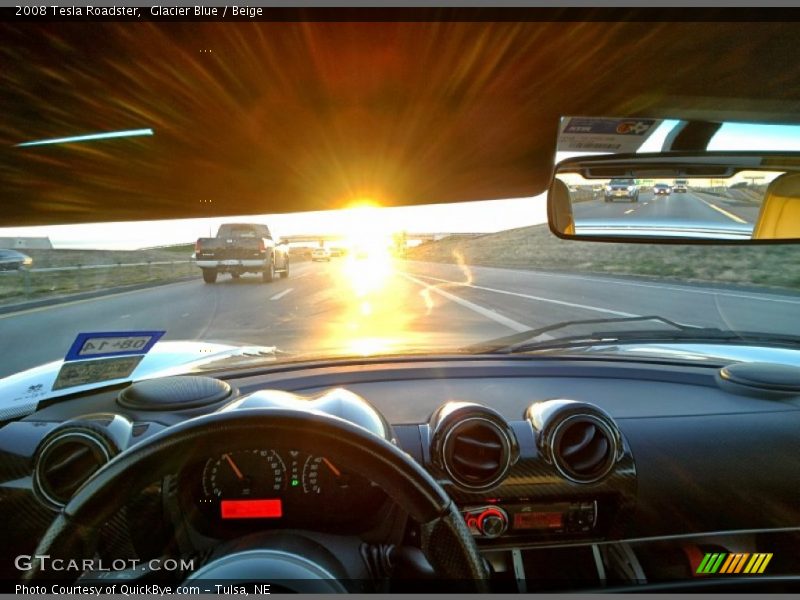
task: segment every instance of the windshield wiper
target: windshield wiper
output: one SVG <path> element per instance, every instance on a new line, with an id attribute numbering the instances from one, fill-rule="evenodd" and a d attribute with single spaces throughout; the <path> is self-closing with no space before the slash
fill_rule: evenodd
<path id="1" fill-rule="evenodd" d="M 735 331 L 716 328 L 687 325 L 656 315 L 648 316 L 576 320 L 560 322 L 549 326 L 525 331 L 471 347 L 467 350 L 472 353 L 495 354 L 510 354 L 535 350 L 583 346 L 599 343 L 629 342 L 633 341 L 646 342 L 683 341 L 720 343 L 732 341 L 787 344 L 796 347 L 800 341 L 800 337 L 792 335 Z M 549 332 L 571 326 L 635 322 L 656 321 L 671 327 L 673 329 L 594 331 L 552 339 L 536 340 L 541 336 Z"/>

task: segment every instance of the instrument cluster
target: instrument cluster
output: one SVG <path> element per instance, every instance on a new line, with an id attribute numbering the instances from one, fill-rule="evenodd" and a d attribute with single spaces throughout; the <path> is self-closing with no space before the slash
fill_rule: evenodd
<path id="1" fill-rule="evenodd" d="M 229 532 L 235 534 L 255 528 L 312 528 L 321 526 L 351 528 L 355 522 L 364 520 L 364 515 L 376 515 L 388 499 L 383 491 L 373 483 L 352 472 L 344 465 L 324 456 L 312 454 L 297 449 L 255 448 L 237 449 L 211 456 L 190 466 L 182 475 L 181 489 L 192 511 L 198 516 L 199 529 L 212 533 Z"/>

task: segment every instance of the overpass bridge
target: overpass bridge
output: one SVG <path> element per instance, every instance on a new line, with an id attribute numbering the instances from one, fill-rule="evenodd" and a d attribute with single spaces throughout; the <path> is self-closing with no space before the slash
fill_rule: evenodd
<path id="1" fill-rule="evenodd" d="M 449 237 L 454 237 L 467 238 L 485 235 L 485 232 L 477 233 L 455 232 L 424 232 L 420 233 L 406 232 L 403 232 L 392 235 L 396 245 L 407 245 L 409 241 L 417 241 L 421 242 L 430 241 L 437 241 Z M 310 243 L 316 243 L 321 247 L 327 242 L 341 242 L 347 240 L 349 236 L 341 234 L 294 234 L 280 237 L 281 241 L 289 244 Z"/>

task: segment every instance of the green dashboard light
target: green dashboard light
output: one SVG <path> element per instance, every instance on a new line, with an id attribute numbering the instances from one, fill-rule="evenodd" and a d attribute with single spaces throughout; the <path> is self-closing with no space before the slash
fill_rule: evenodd
<path id="1" fill-rule="evenodd" d="M 298 486 L 299 485 L 299 481 L 295 479 L 294 478 L 291 482 L 291 486 L 294 487 Z"/>

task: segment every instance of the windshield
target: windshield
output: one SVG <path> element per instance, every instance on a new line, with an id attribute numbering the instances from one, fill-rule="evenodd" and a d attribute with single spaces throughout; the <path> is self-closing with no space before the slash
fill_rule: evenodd
<path id="1" fill-rule="evenodd" d="M 319 210 L 226 215 L 221 199 L 206 190 L 207 183 L 239 192 L 243 172 L 256 197 L 267 198 L 273 191 L 270 169 L 280 157 L 257 152 L 260 140 L 277 136 L 280 147 L 307 147 L 309 165 L 317 155 L 329 156 L 332 166 L 348 160 L 370 132 L 369 118 L 355 118 L 361 127 L 336 133 L 353 136 L 353 147 L 340 148 L 309 122 L 303 139 L 284 139 L 280 123 L 300 119 L 301 100 L 283 90 L 290 80 L 264 77 L 279 68 L 279 56 L 260 51 L 268 36 L 250 30 L 233 44 L 224 66 L 199 48 L 179 76 L 163 50 L 179 43 L 158 32 L 133 63 L 70 51 L 79 37 L 47 32 L 54 55 L 38 49 L 0 72 L 13 114 L 0 126 L 7 148 L 0 171 L 16 188 L 42 197 L 36 226 L 0 227 L 0 338 L 5 342 L 0 377 L 66 358 L 81 334 L 109 334 L 108 341 L 82 337 L 85 350 L 105 356 L 154 344 L 152 350 L 198 359 L 208 350 L 191 350 L 193 344 L 213 344 L 215 358 L 227 348 L 249 347 L 249 359 L 280 361 L 462 351 L 507 336 L 571 321 L 658 316 L 683 326 L 762 335 L 738 340 L 763 347 L 774 336 L 800 335 L 800 246 L 784 244 L 750 246 L 611 244 L 559 240 L 547 228 L 546 196 L 503 198 L 484 195 L 476 184 L 475 201 L 396 208 L 373 182 L 402 178 L 385 155 L 363 165 L 363 185 L 352 185 L 349 197 L 326 197 L 324 177 L 334 177 L 336 168 L 305 184 L 321 192 Z M 708 218 L 750 223 L 775 173 L 753 171 L 718 180 L 692 180 L 688 190 L 672 190 L 667 201 Z M 208 207 L 208 217 L 156 219 L 145 211 L 126 221 L 61 225 L 47 222 L 49 203 L 64 202 L 76 207 L 99 189 L 115 191 L 106 201 L 128 204 L 135 215 L 137 198 L 172 200 Z M 656 189 L 688 184 L 686 178 L 658 182 L 615 177 L 606 185 L 623 187 L 600 209 L 625 214 L 644 208 Z M 739 149 L 748 142 L 760 147 L 792 138 L 797 128 L 771 126 L 759 144 L 757 124 L 741 129 L 726 125 L 714 139 L 714 149 Z M 196 153 L 192 176 L 156 191 L 146 182 L 173 170 L 172 151 Z M 591 326 L 600 331 L 662 330 L 669 339 L 676 328 L 640 321 Z M 301 105 L 316 116 L 339 105 L 310 88 Z M 348 104 L 347 85 L 369 74 L 325 71 Z M 606 181 L 575 182 L 589 199 L 602 197 Z M 261 106 L 266 98 L 285 109 L 279 120 Z M 432 96 L 420 104 L 436 114 L 453 109 L 448 103 L 431 108 Z M 392 69 L 391 40 L 376 39 Z M 553 328 L 540 339 L 553 340 L 576 332 Z M 402 145 L 407 115 L 398 115 L 397 144 Z M 130 181 L 126 169 L 138 165 L 143 181 Z M 302 76 L 318 83 L 324 76 L 311 69 Z M 425 162 L 426 148 L 404 149 Z M 681 343 L 691 341 L 692 330 L 681 330 Z M 356 102 L 344 112 L 360 115 Z M 235 139 L 227 135 L 232 127 L 243 134 Z M 270 23 L 269 31 L 278 36 L 281 28 Z"/>

